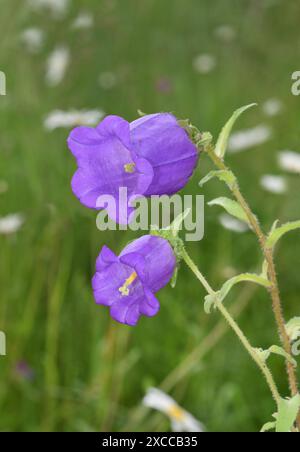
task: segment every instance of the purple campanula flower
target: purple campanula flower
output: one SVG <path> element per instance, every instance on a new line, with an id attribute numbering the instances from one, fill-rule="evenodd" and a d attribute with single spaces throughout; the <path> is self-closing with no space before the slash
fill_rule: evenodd
<path id="1" fill-rule="evenodd" d="M 155 236 L 146 235 L 128 245 L 122 252 L 120 256 L 116 256 L 110 249 L 104 246 L 96 262 L 96 272 L 93 278 L 92 284 L 96 303 L 110 307 L 110 313 L 113 319 L 121 323 L 133 326 L 136 325 L 141 315 L 151 317 L 157 314 L 160 306 L 155 294 L 169 282 L 174 272 L 176 265 L 176 258 L 172 248 L 168 241 L 162 238 Z"/>
<path id="2" fill-rule="evenodd" d="M 187 133 L 178 123 L 175 117 L 167 112 L 145 116 L 131 123 L 117 116 L 107 116 L 96 128 L 86 127 L 78 127 L 71 132 L 67 144 L 77 160 L 78 168 L 72 180 L 72 188 L 74 193 L 85 206 L 99 210 L 107 208 L 109 216 L 118 223 L 128 223 L 130 216 L 134 211 L 131 205 L 132 201 L 140 196 L 163 195 L 170 195 L 176 193 L 186 185 L 196 166 L 198 158 L 197 149 L 190 139 Z M 116 213 L 103 199 L 108 195 L 113 196 L 116 202 Z M 119 188 L 126 188 L 128 196 L 126 203 L 119 201 Z"/>

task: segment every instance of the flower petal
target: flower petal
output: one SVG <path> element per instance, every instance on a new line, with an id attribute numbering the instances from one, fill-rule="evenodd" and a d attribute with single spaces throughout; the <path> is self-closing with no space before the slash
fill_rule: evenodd
<path id="1" fill-rule="evenodd" d="M 118 258 L 107 246 L 103 246 L 103 247 L 96 261 L 96 272 L 100 272 L 104 270 L 112 264 L 118 262 Z"/>
<path id="2" fill-rule="evenodd" d="M 143 282 L 154 294 L 162 288 L 170 281 L 174 272 L 176 265 L 176 258 L 172 248 L 168 241 L 162 238 L 154 236 L 146 235 L 128 245 L 123 251 L 120 256 L 123 260 L 125 256 L 132 253 L 144 256 L 145 262 L 145 267 L 147 271 Z"/>
<path id="3" fill-rule="evenodd" d="M 104 138 L 112 138 L 116 137 L 120 140 L 124 147 L 129 148 L 131 147 L 130 132 L 130 125 L 127 121 L 120 117 L 115 115 L 110 115 L 105 118 L 102 122 L 100 122 L 96 129 L 100 136 Z"/>
<path id="4" fill-rule="evenodd" d="M 123 299 L 118 302 L 113 304 L 110 309 L 110 313 L 112 318 L 120 323 L 126 324 L 132 326 L 136 325 L 141 315 L 139 311 L 139 305 L 134 298 L 128 297 L 128 299 Z"/>
<path id="5" fill-rule="evenodd" d="M 154 177 L 152 182 L 145 195 L 161 195 L 165 194 L 170 195 L 179 191 L 185 186 L 192 174 L 196 166 L 198 158 L 196 147 L 189 138 L 186 132 L 178 123 L 176 118 L 172 115 L 168 113 L 163 113 L 145 116 L 135 121 L 130 124 L 131 139 L 134 150 L 138 156 L 146 159 L 152 166 L 154 170 Z"/>
<path id="6" fill-rule="evenodd" d="M 136 271 L 139 277 L 142 281 L 145 281 L 148 275 L 146 267 L 146 261 L 143 255 L 139 253 L 133 252 L 134 253 L 129 253 L 125 255 L 121 255 L 120 258 L 120 262 L 128 266 L 129 266 Z"/>
<path id="7" fill-rule="evenodd" d="M 146 316 L 150 317 L 155 316 L 158 312 L 160 308 L 160 306 L 159 302 L 155 296 L 150 290 L 145 288 L 145 296 L 140 303 L 140 313 Z"/>

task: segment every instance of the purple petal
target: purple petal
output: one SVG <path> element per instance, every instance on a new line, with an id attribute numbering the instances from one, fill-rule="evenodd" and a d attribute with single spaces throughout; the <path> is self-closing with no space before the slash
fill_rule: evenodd
<path id="1" fill-rule="evenodd" d="M 148 272 L 144 272 L 145 278 L 144 282 L 150 289 L 153 293 L 156 293 L 168 283 L 172 277 L 176 266 L 176 258 L 172 248 L 168 241 L 162 238 L 154 236 L 146 235 L 128 245 L 121 253 L 120 258 L 124 259 L 125 255 L 138 254 L 143 256 L 145 260 L 145 267 Z"/>
<path id="2" fill-rule="evenodd" d="M 122 118 L 115 115 L 110 115 L 105 118 L 97 127 L 96 129 L 100 136 L 102 136 L 105 138 L 114 138 L 116 135 L 125 147 L 130 148 L 131 144 L 130 135 L 130 126 L 128 122 Z"/>
<path id="3" fill-rule="evenodd" d="M 158 312 L 160 308 L 160 306 L 159 302 L 155 296 L 149 289 L 145 289 L 145 296 L 142 300 L 140 304 L 140 313 L 146 316 L 150 317 L 155 316 Z"/>
<path id="4" fill-rule="evenodd" d="M 134 252 L 133 253 L 129 253 L 125 255 L 121 255 L 120 258 L 120 262 L 128 266 L 129 266 L 136 271 L 140 279 L 144 282 L 147 278 L 148 274 L 146 266 L 146 262 L 145 258 L 142 254 Z"/>
<path id="5" fill-rule="evenodd" d="M 103 247 L 96 261 L 96 271 L 99 272 L 103 271 L 113 263 L 117 263 L 118 262 L 118 258 L 107 246 L 103 246 Z"/>
<path id="6" fill-rule="evenodd" d="M 99 146 L 100 137 L 96 129 L 89 127 L 85 127 L 81 126 L 72 130 L 67 140 L 69 148 L 78 161 L 79 164 L 82 157 L 84 162 L 84 155 L 86 151 L 87 147 Z"/>
<path id="7" fill-rule="evenodd" d="M 148 196 L 153 195 L 173 194 L 179 191 L 185 186 L 195 169 L 198 159 L 197 149 L 188 136 L 186 132 L 178 123 L 176 119 L 172 114 L 165 113 L 151 115 L 145 116 L 135 121 L 130 124 L 131 137 L 133 148 L 138 156 L 146 159 L 152 165 L 154 172 L 154 177 L 152 182 L 145 194 Z"/>
<path id="8" fill-rule="evenodd" d="M 133 297 L 128 297 L 128 299 L 124 299 L 120 300 L 112 305 L 110 309 L 110 313 L 112 318 L 120 323 L 126 324 L 132 326 L 136 325 L 141 315 L 139 309 L 139 304 L 137 300 L 131 298 Z"/>

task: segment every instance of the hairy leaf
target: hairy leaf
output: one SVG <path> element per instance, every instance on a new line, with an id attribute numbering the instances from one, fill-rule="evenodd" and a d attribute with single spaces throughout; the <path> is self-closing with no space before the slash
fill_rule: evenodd
<path id="1" fill-rule="evenodd" d="M 256 274 L 246 273 L 245 273 L 234 277 L 229 280 L 225 282 L 220 291 L 220 300 L 223 301 L 224 299 L 228 294 L 232 288 L 232 287 L 241 282 L 252 282 L 267 288 L 270 287 L 271 283 L 265 278 Z"/>
<path id="2" fill-rule="evenodd" d="M 298 394 L 290 399 L 281 399 L 279 403 L 278 410 L 278 415 L 276 423 L 276 432 L 280 433 L 284 433 L 291 432 L 294 423 L 297 417 L 299 411 L 300 405 L 300 395 Z"/>
<path id="3" fill-rule="evenodd" d="M 213 200 L 208 203 L 209 207 L 210 206 L 218 205 L 222 207 L 231 215 L 248 224 L 249 224 L 248 219 L 245 213 L 240 205 L 235 201 L 225 197 L 221 197 Z"/>
<path id="4" fill-rule="evenodd" d="M 236 179 L 234 175 L 231 171 L 227 170 L 216 170 L 208 173 L 208 175 L 202 179 L 199 183 L 201 187 L 214 178 L 218 178 L 221 181 L 225 182 L 229 187 L 233 186 L 236 180 Z"/>
<path id="5" fill-rule="evenodd" d="M 276 345 L 272 345 L 269 349 L 265 350 L 261 349 L 255 349 L 258 354 L 259 352 L 261 359 L 262 359 L 266 362 L 271 355 L 271 354 L 275 354 L 281 356 L 285 358 L 292 364 L 296 367 L 297 367 L 297 363 L 293 357 L 285 351 L 282 347 Z"/>
<path id="6" fill-rule="evenodd" d="M 227 148 L 230 135 L 233 127 L 238 118 L 247 110 L 257 105 L 256 103 L 252 103 L 252 104 L 242 107 L 235 111 L 232 116 L 223 128 L 220 134 L 215 148 L 215 152 L 217 156 L 223 159 L 225 155 Z"/>
<path id="7" fill-rule="evenodd" d="M 277 227 L 273 228 L 269 235 L 267 239 L 266 246 L 268 248 L 274 248 L 274 247 L 281 238 L 284 235 L 289 232 L 300 228 L 300 221 L 296 221 L 294 222 L 290 222 L 285 224 L 280 227 L 276 228 Z"/>
<path id="8" fill-rule="evenodd" d="M 300 336 L 300 317 L 294 317 L 287 323 L 286 328 L 286 329 L 291 341 L 296 341 Z"/>

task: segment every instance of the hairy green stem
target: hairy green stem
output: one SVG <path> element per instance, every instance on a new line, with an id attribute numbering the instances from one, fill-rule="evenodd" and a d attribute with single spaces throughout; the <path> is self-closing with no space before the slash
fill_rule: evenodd
<path id="1" fill-rule="evenodd" d="M 246 200 L 240 191 L 237 181 L 230 188 L 237 201 L 243 209 L 253 230 L 257 237 L 265 259 L 268 265 L 268 274 L 271 284 L 269 291 L 271 296 L 273 310 L 279 333 L 279 336 L 285 351 L 287 354 L 291 355 L 291 343 L 286 328 L 286 324 L 283 313 L 275 267 L 274 261 L 273 250 L 266 247 L 266 237 L 261 228 L 258 219 L 253 213 Z M 298 394 L 298 386 L 295 369 L 294 365 L 288 360 L 286 360 L 286 364 L 290 388 L 292 397 Z M 215 165 L 218 169 L 228 171 L 229 169 L 219 157 L 215 154 L 213 145 L 208 145 L 205 150 Z M 300 417 L 299 419 L 299 428 L 300 426 Z"/>
<path id="2" fill-rule="evenodd" d="M 251 345 L 249 341 L 245 335 L 236 322 L 221 302 L 217 302 L 216 306 L 219 311 L 228 323 L 229 325 L 238 337 L 246 350 L 263 373 L 275 401 L 278 405 L 281 398 L 275 382 L 271 372 L 266 364 L 259 354 Z M 215 292 L 201 272 L 185 250 L 184 250 L 182 254 L 182 258 L 201 283 L 209 295 L 217 296 L 216 292 Z"/>

